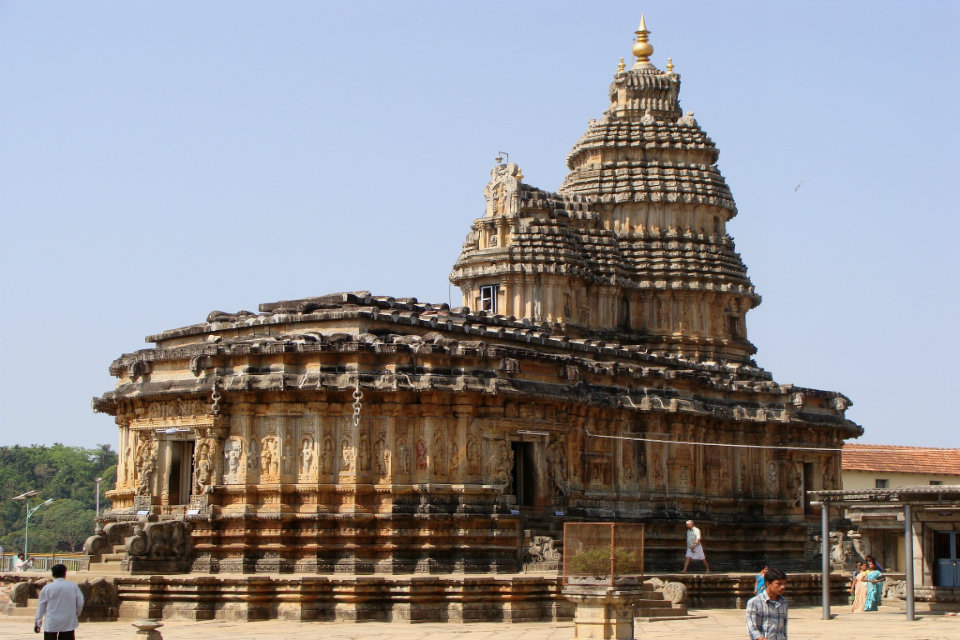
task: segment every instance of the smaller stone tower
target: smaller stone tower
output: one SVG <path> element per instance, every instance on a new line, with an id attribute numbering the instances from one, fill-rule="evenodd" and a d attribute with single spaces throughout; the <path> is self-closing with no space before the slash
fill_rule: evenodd
<path id="1" fill-rule="evenodd" d="M 717 167 L 718 150 L 690 113 L 683 115 L 678 102 L 680 79 L 670 60 L 664 72 L 649 62 L 653 50 L 643 18 L 633 46 L 635 62 L 628 70 L 622 59 L 609 90 L 610 105 L 602 118 L 593 121 L 567 157 L 569 173 L 556 194 L 524 184 L 522 172 L 514 162 L 496 165 L 485 191 L 486 211 L 472 226 L 449 280 L 462 289 L 464 304 L 474 310 L 560 324 L 567 334 L 599 334 L 622 343 L 643 344 L 653 351 L 706 360 L 748 360 L 756 350 L 746 337 L 745 313 L 761 303 L 725 225 L 737 212 L 731 193 Z"/>

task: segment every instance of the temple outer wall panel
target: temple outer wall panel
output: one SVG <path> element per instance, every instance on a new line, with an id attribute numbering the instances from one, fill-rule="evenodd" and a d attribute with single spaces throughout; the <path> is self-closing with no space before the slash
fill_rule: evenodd
<path id="1" fill-rule="evenodd" d="M 812 452 L 800 454 L 741 448 L 732 456 L 717 447 L 636 441 L 629 438 L 711 442 L 773 442 L 763 425 L 721 422 L 702 417 L 606 409 L 543 399 L 520 403 L 494 397 L 439 392 L 398 397 L 367 392 L 358 426 L 353 426 L 351 399 L 345 394 L 325 394 L 321 401 L 275 393 L 232 393 L 214 428 L 211 416 L 176 415 L 176 409 L 165 410 L 165 417 L 132 419 L 136 444 L 124 466 L 140 470 L 141 477 L 126 480 L 114 494 L 115 514 L 134 514 L 132 494 L 149 492 L 149 513 L 160 518 L 188 517 L 194 521 L 195 569 L 204 571 L 255 572 L 269 571 L 370 572 L 516 571 L 526 518 L 563 513 L 569 518 L 647 521 L 650 569 L 672 570 L 682 554 L 681 518 L 694 514 L 706 536 L 715 568 L 747 568 L 758 555 L 792 568 L 804 567 L 809 524 L 817 518 L 803 503 L 803 489 L 818 478 L 835 478 L 836 457 Z M 168 443 L 193 439 L 198 475 L 202 451 L 211 456 L 208 483 L 195 482 L 195 494 L 179 505 L 170 504 Z M 524 450 L 534 468 L 528 498 L 518 495 L 516 451 Z M 208 421 L 194 431 L 165 431 Z M 837 445 L 824 435 L 816 444 Z"/>

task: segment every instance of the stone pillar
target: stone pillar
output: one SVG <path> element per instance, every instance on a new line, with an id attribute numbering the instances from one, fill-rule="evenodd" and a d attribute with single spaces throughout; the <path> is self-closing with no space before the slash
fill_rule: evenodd
<path id="1" fill-rule="evenodd" d="M 574 623 L 575 627 L 575 638 L 633 640 L 636 605 L 642 593 L 639 588 L 627 589 L 605 586 L 568 586 L 563 588 L 563 596 L 575 605 Z"/>

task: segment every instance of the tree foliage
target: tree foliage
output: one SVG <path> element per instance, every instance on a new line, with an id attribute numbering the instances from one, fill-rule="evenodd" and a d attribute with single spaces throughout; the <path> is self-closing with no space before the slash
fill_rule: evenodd
<path id="1" fill-rule="evenodd" d="M 54 446 L 0 447 L 0 542 L 7 551 L 22 551 L 26 510 L 26 501 L 12 501 L 12 497 L 36 489 L 41 493 L 29 501 L 34 506 L 49 498 L 56 500 L 52 504 L 38 510 L 30 519 L 29 551 L 39 553 L 78 550 L 83 541 L 94 530 L 95 489 L 97 477 L 102 477 L 100 509 L 110 505 L 102 497 L 102 493 L 113 488 L 116 481 L 117 454 L 107 444 L 91 449 L 54 444 Z"/>

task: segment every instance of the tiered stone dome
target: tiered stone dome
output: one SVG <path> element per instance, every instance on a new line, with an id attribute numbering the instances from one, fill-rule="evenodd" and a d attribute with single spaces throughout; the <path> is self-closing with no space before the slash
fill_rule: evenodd
<path id="1" fill-rule="evenodd" d="M 609 90 L 610 105 L 601 118 L 592 122 L 566 158 L 570 171 L 556 194 L 523 184 L 520 170 L 514 163 L 497 165 L 485 193 L 488 201 L 485 216 L 475 221 L 450 280 L 463 290 L 465 305 L 562 325 L 570 332 L 616 333 L 618 340 L 648 345 L 650 349 L 712 359 L 745 359 L 756 350 L 746 339 L 745 312 L 761 303 L 725 225 L 738 212 L 728 186 L 717 168 L 718 149 L 689 112 L 683 115 L 679 103 L 680 78 L 669 61 L 666 72 L 649 62 L 653 49 L 642 20 L 633 49 L 636 60 L 628 70 L 622 60 Z"/>

